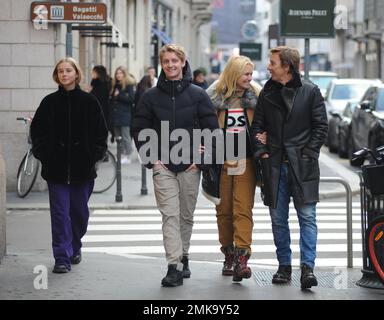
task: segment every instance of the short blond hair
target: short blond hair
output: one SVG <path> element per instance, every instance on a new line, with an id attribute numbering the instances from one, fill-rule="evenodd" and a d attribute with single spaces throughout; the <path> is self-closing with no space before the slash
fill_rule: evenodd
<path id="1" fill-rule="evenodd" d="M 70 57 L 60 59 L 56 64 L 52 75 L 54 81 L 59 85 L 61 85 L 61 84 L 58 77 L 58 69 L 59 65 L 66 62 L 70 64 L 75 69 L 77 76 L 76 81 L 76 85 L 77 85 L 82 81 L 83 77 L 83 73 L 77 61 L 74 59 Z"/>
<path id="2" fill-rule="evenodd" d="M 179 57 L 182 62 L 186 61 L 186 56 L 185 49 L 181 46 L 174 44 L 165 44 L 160 50 L 159 54 L 160 62 L 162 62 L 162 59 L 165 53 L 168 52 L 175 53 L 177 57 Z"/>

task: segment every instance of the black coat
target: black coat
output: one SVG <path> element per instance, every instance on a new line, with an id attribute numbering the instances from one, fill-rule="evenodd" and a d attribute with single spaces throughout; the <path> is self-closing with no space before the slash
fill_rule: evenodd
<path id="1" fill-rule="evenodd" d="M 300 203 L 316 202 L 319 198 L 319 180 L 320 174 L 318 160 L 320 149 L 326 139 L 328 126 L 325 106 L 319 88 L 310 82 L 302 81 L 297 74 L 285 87 L 271 79 L 266 83 L 259 97 L 254 116 L 251 131 L 253 139 L 257 132 L 267 131 L 267 145 L 263 145 L 255 139 L 254 144 L 255 158 L 259 157 L 264 153 L 268 153 L 270 158 L 261 160 L 263 179 L 264 204 L 275 208 L 277 204 L 280 170 L 282 159 L 285 152 L 289 162 L 289 179 L 291 183 L 294 200 Z"/>
<path id="2" fill-rule="evenodd" d="M 90 93 L 94 95 L 98 100 L 101 106 L 103 111 L 104 117 L 109 128 L 110 126 L 110 120 L 109 99 L 110 95 L 111 85 L 109 81 L 102 81 L 99 79 L 93 79 L 91 82 L 92 89 Z"/>
<path id="3" fill-rule="evenodd" d="M 161 121 L 166 121 L 169 125 L 169 131 L 180 128 L 188 130 L 190 140 L 190 156 L 190 161 L 177 164 L 170 162 L 165 164 L 170 171 L 177 172 L 185 171 L 193 162 L 192 156 L 193 154 L 192 145 L 193 141 L 192 136 L 193 129 L 201 128 L 216 129 L 219 127 L 217 117 L 211 101 L 206 92 L 201 88 L 191 84 L 191 72 L 187 61 L 183 71 L 183 76 L 182 80 L 172 81 L 167 80 L 163 71 L 161 73 L 156 87 L 151 88 L 144 92 L 136 109 L 132 125 L 131 132 L 138 150 L 146 143 L 142 141 L 138 141 L 138 136 L 141 130 L 149 128 L 156 130 L 158 141 L 158 154 L 156 160 L 161 159 L 164 163 L 164 156 L 162 159 L 161 154 L 170 154 L 170 151 L 177 142 L 168 140 L 164 141 L 161 136 Z M 149 163 L 145 166 L 152 169 L 153 163 Z"/>
<path id="4" fill-rule="evenodd" d="M 124 88 L 118 83 L 114 87 L 112 92 L 110 108 L 111 108 L 111 122 L 114 127 L 131 127 L 134 98 L 134 86 L 129 85 Z M 119 94 L 115 97 L 114 94 L 115 89 L 119 89 Z"/>
<path id="5" fill-rule="evenodd" d="M 106 141 L 107 137 L 107 130 L 101 107 L 96 98 L 92 95 L 83 91 L 78 87 L 71 91 L 67 91 L 60 87 L 58 91 L 48 95 L 43 99 L 34 116 L 31 125 L 32 151 L 35 157 L 42 162 L 42 176 L 45 180 L 60 183 L 80 183 L 96 178 L 95 164 L 105 154 L 107 147 Z"/>

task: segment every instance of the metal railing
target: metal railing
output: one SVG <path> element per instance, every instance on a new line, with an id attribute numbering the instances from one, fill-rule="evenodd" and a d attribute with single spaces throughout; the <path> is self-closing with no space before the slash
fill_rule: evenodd
<path id="1" fill-rule="evenodd" d="M 353 236 L 352 213 L 352 191 L 350 185 L 344 179 L 337 177 L 320 177 L 320 182 L 329 183 L 338 183 L 342 184 L 345 188 L 346 192 L 346 198 L 347 220 L 347 267 L 349 268 L 353 268 Z"/>

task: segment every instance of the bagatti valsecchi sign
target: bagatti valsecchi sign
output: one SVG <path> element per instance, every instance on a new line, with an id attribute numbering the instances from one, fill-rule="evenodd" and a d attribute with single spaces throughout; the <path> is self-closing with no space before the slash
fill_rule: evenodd
<path id="1" fill-rule="evenodd" d="M 107 22 L 107 6 L 103 3 L 83 3 L 69 2 L 65 3 L 57 2 L 33 2 L 31 5 L 31 20 L 34 22 L 41 20 L 41 22 L 56 23 L 66 23 L 81 24 L 85 23 L 90 24 L 101 24 Z"/>

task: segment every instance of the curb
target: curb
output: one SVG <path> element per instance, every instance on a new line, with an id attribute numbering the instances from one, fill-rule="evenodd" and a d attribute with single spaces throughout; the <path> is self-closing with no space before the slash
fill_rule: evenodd
<path id="1" fill-rule="evenodd" d="M 111 210 L 118 209 L 125 210 L 137 210 L 142 209 L 144 210 L 157 209 L 157 205 L 152 205 L 142 204 L 144 205 L 137 204 L 133 205 L 129 205 L 125 203 L 89 203 L 89 210 L 100 210 L 98 209 Z M 28 203 L 8 203 L 6 208 L 8 211 L 17 210 L 49 210 L 49 203 L 38 203 L 34 204 Z M 338 198 L 346 196 L 346 192 L 340 188 L 341 190 L 320 192 L 319 197 L 320 200 Z M 352 196 L 360 195 L 360 189 L 352 190 Z M 197 208 L 212 208 L 207 206 L 197 206 Z M 214 207 L 213 203 L 212 205 L 213 209 Z"/>

